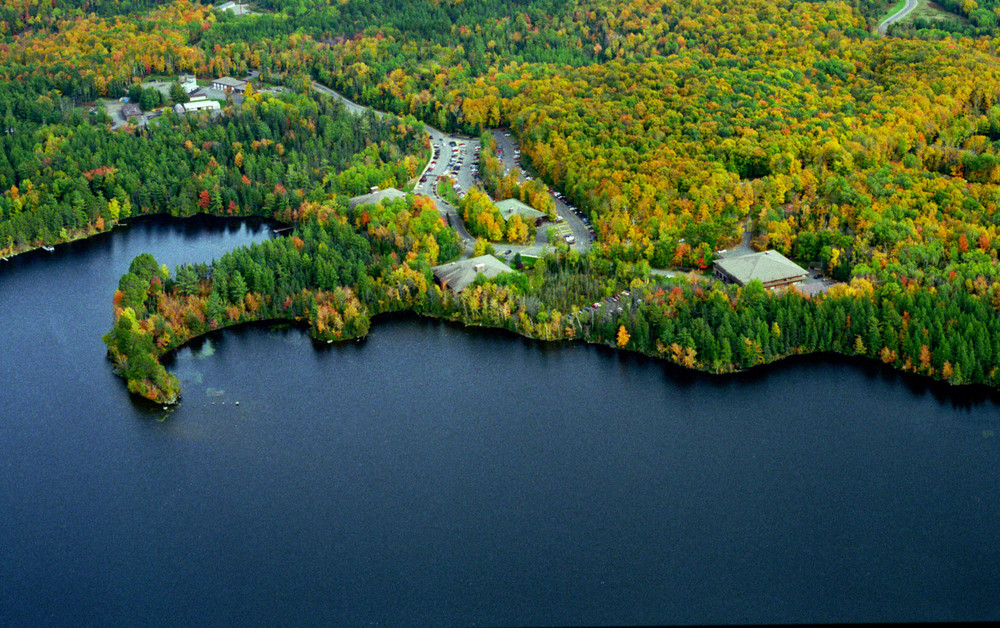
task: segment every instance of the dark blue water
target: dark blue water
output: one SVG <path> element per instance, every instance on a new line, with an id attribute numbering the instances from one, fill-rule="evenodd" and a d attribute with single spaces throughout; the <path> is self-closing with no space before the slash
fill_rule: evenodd
<path id="1" fill-rule="evenodd" d="M 209 259 L 240 243 L 268 236 L 266 229 L 201 224 L 181 227 L 160 220 L 50 254 L 32 255 L 0 269 L 0 625 L 73 624 L 474 624 L 709 623 L 1000 619 L 1000 405 L 992 394 L 927 385 L 870 364 L 814 359 L 726 379 L 688 373 L 658 362 L 582 345 L 556 346 L 409 317 L 379 319 L 366 341 L 317 348 L 301 330 L 249 327 L 220 333 L 179 352 L 169 365 L 184 383 L 183 404 L 173 413 L 135 403 L 112 373 L 99 338 L 110 323 L 110 296 L 133 256 L 146 250 L 168 264 Z"/>

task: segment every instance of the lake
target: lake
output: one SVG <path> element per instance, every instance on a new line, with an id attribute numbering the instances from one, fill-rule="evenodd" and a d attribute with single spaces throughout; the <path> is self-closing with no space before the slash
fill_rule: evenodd
<path id="1" fill-rule="evenodd" d="M 136 401 L 113 374 L 100 339 L 111 324 L 111 295 L 134 255 L 149 251 L 162 263 L 209 261 L 235 246 L 271 237 L 269 226 L 200 218 L 139 220 L 126 229 L 0 264 L 0 625 L 223 624 L 471 625 L 526 624 L 836 622 L 1000 619 L 1000 399 L 983 389 L 955 389 L 896 373 L 871 362 L 810 357 L 731 377 L 689 373 L 657 361 L 587 345 L 549 345 L 501 333 L 406 316 L 379 317 L 365 341 L 317 347 L 302 329 L 249 326 L 212 335 L 177 352 L 166 362 L 183 383 L 182 405 L 171 412 Z"/>

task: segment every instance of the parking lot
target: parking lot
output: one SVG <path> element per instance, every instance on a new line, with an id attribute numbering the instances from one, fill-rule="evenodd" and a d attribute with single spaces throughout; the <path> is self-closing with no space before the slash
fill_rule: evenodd
<path id="1" fill-rule="evenodd" d="M 429 133 L 432 151 L 431 159 L 413 191 L 433 197 L 451 225 L 457 229 L 467 248 L 471 249 L 474 241 L 462 224 L 458 210 L 437 194 L 437 184 L 440 177 L 447 176 L 453 180 L 455 192 L 461 199 L 472 186 L 481 184 L 478 174 L 478 169 L 481 146 L 479 139 L 446 134 L 426 126 Z M 558 193 L 553 193 L 553 198 L 562 221 L 554 223 L 544 222 L 538 230 L 535 241 L 528 245 L 499 244 L 498 254 L 509 249 L 513 252 L 540 254 L 546 246 L 551 244 L 548 240 L 548 229 L 553 226 L 558 237 L 567 241 L 575 248 L 583 250 L 589 248 L 593 237 L 584 218 L 574 213 Z M 509 137 L 505 137 L 505 144 L 513 159 L 519 159 L 519 151 Z M 521 182 L 528 181 L 528 177 L 522 175 Z M 500 161 L 504 163 L 502 148 Z"/>
<path id="2" fill-rule="evenodd" d="M 556 207 L 557 214 L 563 218 L 563 222 L 554 224 L 560 237 L 572 236 L 572 247 L 579 250 L 588 250 L 596 239 L 596 234 L 587 217 L 577 208 L 569 204 L 559 191 L 549 190 Z M 515 167 L 521 170 L 520 182 L 530 181 L 533 177 L 525 171 L 525 166 L 522 161 L 519 147 L 509 131 L 502 129 L 496 129 L 492 132 L 498 148 L 498 157 L 507 173 Z M 549 225 L 544 225 L 543 233 Z"/>
<path id="3" fill-rule="evenodd" d="M 456 193 L 461 199 L 473 185 L 479 185 L 478 169 L 481 144 L 477 138 L 446 134 L 426 124 L 432 152 L 430 161 L 420 175 L 413 191 L 419 194 L 424 194 L 434 199 L 443 217 L 456 229 L 466 250 L 471 251 L 474 245 L 474 240 L 465 228 L 457 209 L 436 193 L 439 177 L 448 176 L 454 183 Z M 519 252 L 530 254 L 540 254 L 549 243 L 546 238 L 549 227 L 554 227 L 558 236 L 564 239 L 575 249 L 588 250 L 594 240 L 594 232 L 585 216 L 567 203 L 559 192 L 550 192 L 561 220 L 555 223 L 544 222 L 538 230 L 535 242 L 527 246 L 497 244 L 499 254 L 509 250 L 509 255 Z M 520 151 L 508 132 L 496 129 L 493 134 L 497 141 L 501 162 L 506 168 L 519 167 Z M 313 83 L 314 89 L 342 100 L 352 111 L 361 112 L 364 108 L 346 99 L 341 95 L 317 83 Z M 520 179 L 523 183 L 531 178 L 523 172 Z"/>
<path id="4" fill-rule="evenodd" d="M 627 310 L 632 310 L 639 299 L 638 295 L 633 295 L 628 289 L 619 293 L 585 306 L 579 310 L 574 317 L 580 326 L 588 326 L 608 317 L 614 317 Z"/>
<path id="5" fill-rule="evenodd" d="M 461 199 L 477 181 L 480 144 L 478 139 L 467 138 L 431 132 L 432 155 L 430 164 L 418 183 L 418 188 L 426 188 L 436 190 L 438 178 L 442 176 L 449 176 L 455 183 L 455 192 Z"/>
<path id="6" fill-rule="evenodd" d="M 474 244 L 474 240 L 465 228 L 457 209 L 436 193 L 439 177 L 448 176 L 454 181 L 456 194 L 461 198 L 476 183 L 478 171 L 479 140 L 462 136 L 448 135 L 430 127 L 425 127 L 429 133 L 432 153 L 430 161 L 414 187 L 414 192 L 432 197 L 445 218 L 458 232 L 466 248 L 471 250 Z"/>

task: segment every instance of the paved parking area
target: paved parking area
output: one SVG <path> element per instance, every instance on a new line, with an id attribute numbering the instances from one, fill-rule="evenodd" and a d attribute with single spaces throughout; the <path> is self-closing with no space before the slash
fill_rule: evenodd
<path id="1" fill-rule="evenodd" d="M 153 88 L 160 92 L 164 96 L 169 98 L 171 86 L 176 81 L 149 81 L 141 83 L 141 88 L 146 89 Z"/>
<path id="2" fill-rule="evenodd" d="M 434 199 L 439 209 L 450 225 L 456 228 L 467 250 L 471 250 L 474 245 L 474 240 L 462 223 L 457 209 L 436 193 L 439 177 L 448 176 L 459 186 L 456 192 L 461 198 L 475 183 L 480 145 L 479 139 L 446 134 L 430 127 L 425 127 L 429 133 L 432 152 L 431 158 L 414 188 L 415 193 L 424 194 Z"/>
<path id="3" fill-rule="evenodd" d="M 563 223 L 555 223 L 558 233 L 563 237 L 570 234 L 574 236 L 575 242 L 570 246 L 579 250 L 588 250 L 596 238 L 588 219 L 581 212 L 567 203 L 560 192 L 549 190 L 556 207 L 557 214 L 565 219 Z M 522 162 L 519 147 L 508 130 L 495 128 L 492 132 L 498 148 L 498 156 L 507 172 L 514 168 L 518 168 L 522 171 L 520 179 L 522 183 L 532 179 L 531 175 L 525 171 L 525 167 Z M 541 237 L 544 238 L 544 233 L 552 223 L 543 223 Z"/>
<path id="4" fill-rule="evenodd" d="M 838 282 L 834 280 L 817 275 L 811 271 L 809 278 L 799 283 L 796 287 L 799 291 L 812 296 L 819 294 L 825 293 L 830 287 Z"/>
<path id="5" fill-rule="evenodd" d="M 568 236 L 575 236 L 571 227 L 565 222 L 560 223 L 556 223 L 555 227 L 557 231 L 557 236 L 565 239 Z"/>

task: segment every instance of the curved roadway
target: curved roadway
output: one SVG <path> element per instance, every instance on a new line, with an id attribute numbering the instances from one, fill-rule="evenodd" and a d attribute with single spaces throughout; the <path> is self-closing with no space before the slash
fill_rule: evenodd
<path id="1" fill-rule="evenodd" d="M 456 229 L 466 252 L 472 254 L 475 240 L 467 231 L 457 209 L 436 193 L 437 176 L 447 173 L 458 182 L 462 190 L 468 190 L 473 182 L 472 166 L 477 160 L 475 155 L 479 147 L 479 139 L 456 135 L 449 135 L 425 123 L 423 124 L 430 137 L 432 156 L 419 178 L 426 181 L 418 181 L 413 191 L 432 197 L 443 215 L 451 226 Z M 558 211 L 566 219 L 577 238 L 572 247 L 583 252 L 591 247 L 589 233 L 580 219 L 567 208 L 565 204 L 553 195 Z M 517 252 L 540 256 L 550 245 L 544 242 L 546 229 L 543 225 L 534 244 L 522 246 L 494 242 L 494 247 L 499 255 L 510 256 Z M 356 115 L 362 115 L 368 108 L 350 100 L 334 90 L 316 82 L 312 82 L 312 89 L 342 102 L 348 111 Z M 453 164 L 458 166 L 458 173 L 454 174 L 448 167 Z M 382 118 L 385 114 L 376 110 L 375 115 Z M 510 139 L 497 132 L 498 139 Z M 513 151 L 509 150 L 505 157 L 509 158 Z"/>
<path id="2" fill-rule="evenodd" d="M 910 14 L 910 13 L 918 7 L 918 0 L 906 0 L 905 6 L 898 12 L 890 16 L 881 22 L 877 27 L 877 31 L 880 36 L 885 36 L 887 29 L 889 26 L 898 22 Z"/>

